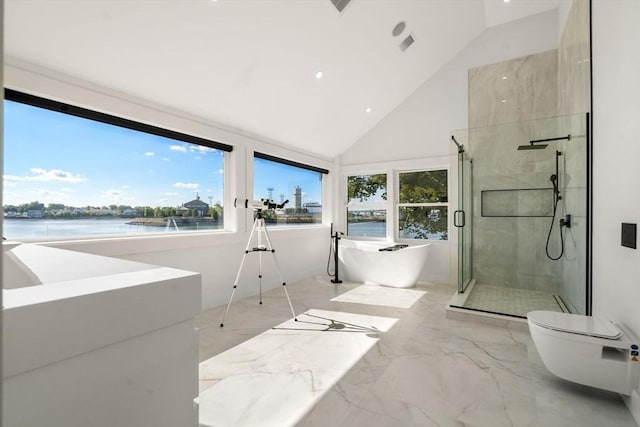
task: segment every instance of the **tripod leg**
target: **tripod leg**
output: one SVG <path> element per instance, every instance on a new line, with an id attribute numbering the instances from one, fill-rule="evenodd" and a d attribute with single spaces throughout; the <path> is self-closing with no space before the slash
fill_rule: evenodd
<path id="1" fill-rule="evenodd" d="M 257 227 L 258 256 L 259 260 L 259 270 L 258 274 L 259 284 L 259 304 L 262 304 L 262 253 L 263 245 L 262 241 L 261 232 L 265 232 L 265 224 L 263 218 L 258 218 L 257 221 L 258 226 Z"/>
<path id="2" fill-rule="evenodd" d="M 234 282 L 232 292 L 225 311 L 220 324 L 220 328 L 224 326 L 224 320 L 225 320 L 229 310 L 231 304 L 238 285 L 240 275 L 248 253 L 246 250 L 242 260 L 242 261 Z"/>
<path id="3" fill-rule="evenodd" d="M 286 284 L 282 275 L 281 270 L 279 264 L 275 255 L 275 251 L 272 247 L 270 239 L 266 229 L 264 230 L 265 236 L 267 243 L 267 249 L 271 251 L 281 282 L 293 317 L 295 322 L 297 319 L 292 303 L 286 288 Z"/>
<path id="4" fill-rule="evenodd" d="M 262 304 L 262 253 L 260 252 L 258 253 L 259 261 L 259 272 L 258 276 L 259 282 L 259 304 Z"/>
<path id="5" fill-rule="evenodd" d="M 220 328 L 224 326 L 224 322 L 228 313 L 230 306 L 237 288 L 237 285 L 239 281 L 240 275 L 242 271 L 251 243 L 252 237 L 257 225 L 257 220 L 254 224 L 249 237 L 242 260 L 235 279 L 232 292 L 225 311 L 220 324 Z"/>

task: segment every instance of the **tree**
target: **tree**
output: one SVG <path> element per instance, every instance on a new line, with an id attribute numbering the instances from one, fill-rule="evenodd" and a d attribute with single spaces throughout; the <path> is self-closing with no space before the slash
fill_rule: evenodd
<path id="1" fill-rule="evenodd" d="M 399 203 L 435 203 L 447 201 L 447 170 L 436 170 L 434 171 L 426 171 L 402 173 L 399 176 Z M 440 235 L 440 239 L 447 239 L 447 206 L 404 206 L 399 209 L 399 221 L 402 237 L 424 239 L 428 239 L 430 235 Z"/>
<path id="2" fill-rule="evenodd" d="M 427 171 L 403 173 L 400 174 L 400 183 L 399 187 L 400 191 L 399 198 L 399 203 L 431 203 L 435 202 L 446 201 L 447 191 L 447 170 L 437 170 L 435 171 Z"/>
<path id="3" fill-rule="evenodd" d="M 383 191 L 380 195 L 383 200 L 387 200 L 386 181 L 386 174 L 376 174 L 372 175 L 364 175 L 348 176 L 348 198 L 351 202 L 352 199 L 357 199 L 361 202 L 376 194 L 380 191 Z"/>
<path id="4" fill-rule="evenodd" d="M 27 210 L 44 210 L 45 206 L 44 204 L 37 201 L 36 201 L 29 203 L 27 206 Z"/>

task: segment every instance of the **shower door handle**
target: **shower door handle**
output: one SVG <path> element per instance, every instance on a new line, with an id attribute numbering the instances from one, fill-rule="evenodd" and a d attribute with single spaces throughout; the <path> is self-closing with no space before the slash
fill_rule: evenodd
<path id="1" fill-rule="evenodd" d="M 463 210 L 457 210 L 455 211 L 454 212 L 454 226 L 458 228 L 460 228 L 464 227 L 466 222 L 465 213 Z M 461 220 L 462 221 L 458 222 L 459 215 L 457 214 L 461 214 L 460 216 Z"/>

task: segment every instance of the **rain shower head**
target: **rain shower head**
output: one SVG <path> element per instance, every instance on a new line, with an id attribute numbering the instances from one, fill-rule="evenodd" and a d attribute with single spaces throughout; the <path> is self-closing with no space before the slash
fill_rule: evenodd
<path id="1" fill-rule="evenodd" d="M 542 143 L 554 141 L 565 140 L 571 141 L 571 136 L 569 133 L 567 136 L 551 138 L 534 140 L 529 141 L 529 145 L 521 145 L 516 148 L 519 150 L 530 150 L 545 149 L 549 144 L 542 144 Z"/>
<path id="2" fill-rule="evenodd" d="M 539 144 L 537 145 L 533 143 L 535 142 L 530 142 L 530 144 L 528 145 L 521 145 L 516 148 L 519 150 L 537 150 L 544 149 L 549 145 L 547 144 Z"/>

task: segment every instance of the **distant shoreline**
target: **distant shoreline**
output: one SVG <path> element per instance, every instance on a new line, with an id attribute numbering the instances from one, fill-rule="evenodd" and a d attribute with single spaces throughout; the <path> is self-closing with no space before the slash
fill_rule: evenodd
<path id="1" fill-rule="evenodd" d="M 136 218 L 126 223 L 128 225 L 138 225 L 160 227 L 173 226 L 174 224 L 178 226 L 185 226 L 199 224 L 217 224 L 219 220 L 208 217 L 190 217 L 186 218 L 182 217 L 168 217 L 166 218 Z"/>
<path id="2" fill-rule="evenodd" d="M 31 221 L 61 221 L 84 220 L 112 220 L 116 221 L 129 220 L 135 218 L 133 217 L 105 216 L 75 216 L 73 217 L 41 217 L 37 218 L 31 217 L 32 218 L 20 217 L 4 217 L 3 220 Z"/>

